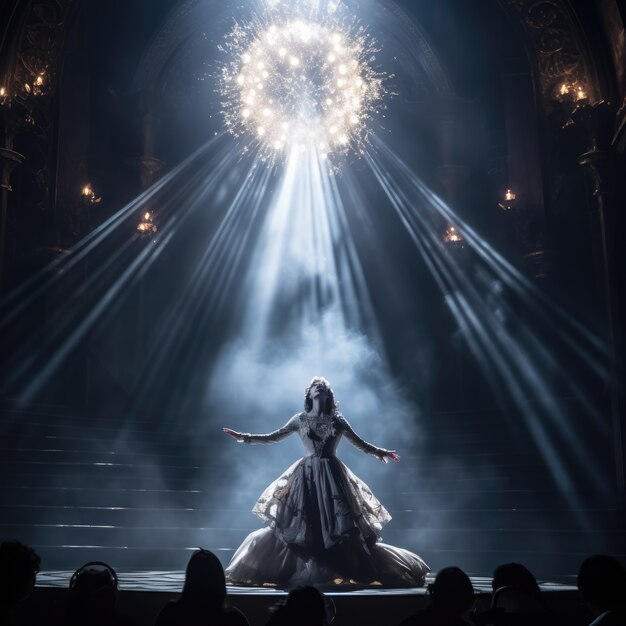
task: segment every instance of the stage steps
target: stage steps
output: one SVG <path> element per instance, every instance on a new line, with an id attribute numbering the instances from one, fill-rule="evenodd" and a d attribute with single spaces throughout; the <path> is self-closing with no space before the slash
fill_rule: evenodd
<path id="1" fill-rule="evenodd" d="M 253 479 L 238 492 L 237 506 L 215 508 L 215 500 L 227 499 L 229 470 L 218 455 L 199 453 L 153 419 L 89 418 L 60 407 L 29 407 L 27 411 L 4 405 L 0 421 L 0 539 L 16 538 L 33 545 L 42 557 L 44 569 L 73 569 L 87 560 L 104 560 L 121 570 L 183 569 L 191 551 L 201 545 L 213 550 L 226 562 L 245 534 L 259 527 L 259 521 L 248 511 L 260 491 Z M 587 494 L 576 501 L 556 489 L 550 473 L 531 440 L 500 425 L 496 431 L 490 428 L 495 416 L 465 413 L 454 429 L 449 415 L 430 420 L 432 431 L 422 432 L 422 439 L 437 441 L 436 449 L 405 450 L 400 464 L 387 469 L 392 473 L 394 494 L 377 491 L 381 474 L 374 473 L 372 488 L 390 508 L 394 518 L 383 534 L 384 541 L 418 551 L 435 569 L 455 563 L 472 573 L 486 575 L 499 562 L 515 560 L 526 563 L 541 578 L 563 578 L 575 573 L 581 560 L 592 551 L 626 555 L 625 512 L 604 498 Z"/>

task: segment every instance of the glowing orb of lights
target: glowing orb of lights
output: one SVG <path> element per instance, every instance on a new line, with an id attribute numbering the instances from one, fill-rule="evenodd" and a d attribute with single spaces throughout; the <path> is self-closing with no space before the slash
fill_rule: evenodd
<path id="1" fill-rule="evenodd" d="M 227 130 L 236 136 L 245 138 L 245 152 L 257 144 L 262 158 L 274 159 L 279 155 L 312 148 L 323 158 L 361 150 L 370 131 L 368 123 L 384 95 L 383 76 L 371 66 L 375 50 L 363 27 L 355 28 L 350 32 L 328 19 L 323 21 L 282 18 L 263 24 L 235 25 L 223 47 L 230 59 L 223 66 L 221 79 L 222 109 Z"/>

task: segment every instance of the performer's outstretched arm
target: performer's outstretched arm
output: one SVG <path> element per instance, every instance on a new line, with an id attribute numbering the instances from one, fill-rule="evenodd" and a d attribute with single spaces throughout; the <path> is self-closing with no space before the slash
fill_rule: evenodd
<path id="1" fill-rule="evenodd" d="M 363 451 L 376 457 L 384 463 L 387 463 L 387 459 L 390 459 L 397 463 L 400 457 L 395 451 L 375 446 L 362 439 L 352 428 L 346 419 L 340 415 L 339 420 L 343 433 L 352 445 Z"/>
<path id="2" fill-rule="evenodd" d="M 248 443 L 268 444 L 275 443 L 284 439 L 294 432 L 298 430 L 299 421 L 298 423 L 299 414 L 296 414 L 282 427 L 272 432 L 265 434 L 259 434 L 243 433 L 227 428 L 223 428 L 224 432 L 235 439 L 239 442 Z"/>

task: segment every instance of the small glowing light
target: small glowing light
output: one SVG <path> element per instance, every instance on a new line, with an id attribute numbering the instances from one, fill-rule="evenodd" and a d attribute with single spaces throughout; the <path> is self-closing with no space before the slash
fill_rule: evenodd
<path id="1" fill-rule="evenodd" d="M 101 202 L 102 198 L 96 195 L 90 183 L 86 183 L 81 189 L 81 194 L 84 200 L 92 204 L 98 204 Z"/>
<path id="2" fill-rule="evenodd" d="M 243 108 L 242 113 L 243 118 L 247 119 L 250 115 L 250 111 L 248 109 L 244 109 Z"/>
<path id="3" fill-rule="evenodd" d="M 331 53 L 328 57 L 329 62 L 334 63 L 336 59 L 336 55 Z"/>
<path id="4" fill-rule="evenodd" d="M 455 227 L 449 224 L 444 235 L 444 243 L 452 245 L 460 245 L 463 241 L 463 237 Z"/>
<path id="5" fill-rule="evenodd" d="M 239 85 L 243 85 L 245 81 L 245 77 L 243 75 L 239 75 L 237 78 L 237 82 Z"/>
<path id="6" fill-rule="evenodd" d="M 347 68 L 345 64 L 341 64 L 338 69 L 340 74 L 346 74 L 347 70 Z"/>
<path id="7" fill-rule="evenodd" d="M 503 196 L 502 200 L 497 205 L 504 211 L 510 211 L 516 206 L 517 202 L 517 194 L 510 189 L 507 189 Z"/>
<path id="8" fill-rule="evenodd" d="M 261 137 L 265 135 L 265 128 L 261 126 L 259 126 L 257 131 L 259 136 L 261 136 Z"/>
<path id="9" fill-rule="evenodd" d="M 283 47 L 279 49 L 279 55 L 280 57 L 284 57 L 287 53 L 287 50 Z"/>
<path id="10" fill-rule="evenodd" d="M 39 74 L 36 78 L 35 81 L 35 85 L 40 86 L 42 86 L 44 83 L 44 76 L 43 74 Z"/>
<path id="11" fill-rule="evenodd" d="M 297 57 L 293 56 L 291 56 L 289 60 L 290 64 L 293 66 L 298 66 L 299 64 L 299 60 Z"/>
<path id="12" fill-rule="evenodd" d="M 329 106 L 331 106 L 333 104 L 333 100 L 331 98 L 327 98 L 326 100 L 326 104 Z"/>
<path id="13" fill-rule="evenodd" d="M 577 102 L 588 99 L 588 95 L 584 87 L 576 82 L 562 82 L 557 89 L 557 99 L 561 101 L 571 101 L 573 100 Z"/>
<path id="14" fill-rule="evenodd" d="M 142 221 L 137 225 L 136 229 L 142 237 L 146 236 L 150 238 L 159 230 L 155 223 L 154 225 L 152 212 L 146 211 L 142 216 Z"/>

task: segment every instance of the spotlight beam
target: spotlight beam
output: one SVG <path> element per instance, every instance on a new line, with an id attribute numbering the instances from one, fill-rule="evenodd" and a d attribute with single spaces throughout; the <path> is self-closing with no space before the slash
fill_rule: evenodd
<path id="1" fill-rule="evenodd" d="M 147 203 L 160 191 L 173 182 L 192 164 L 204 155 L 215 143 L 220 137 L 214 137 L 160 179 L 150 187 L 97 227 L 69 250 L 65 258 L 61 260 L 54 260 L 46 267 L 6 296 L 0 304 L 6 309 L 11 305 L 10 309 L 0 318 L 0 331 L 24 312 L 29 305 L 45 294 L 69 272 L 75 268 L 105 242 L 108 237 L 128 219 L 132 217 L 139 208 Z M 43 279 L 43 283 L 33 290 L 33 285 Z M 24 294 L 28 295 L 18 303 L 10 304 L 19 299 Z"/>
<path id="2" fill-rule="evenodd" d="M 554 400 L 552 391 L 547 385 L 539 372 L 541 367 L 530 349 L 536 349 L 545 359 L 546 351 L 539 339 L 526 328 L 523 342 L 516 340 L 494 319 L 492 324 L 485 324 L 494 315 L 486 308 L 484 299 L 474 286 L 470 277 L 463 275 L 459 266 L 450 261 L 425 217 L 406 194 L 406 188 L 395 181 L 390 171 L 384 171 L 373 157 L 366 155 L 367 161 L 434 277 L 461 329 L 465 329 L 469 345 L 481 366 L 485 367 L 487 373 L 496 374 L 505 384 L 508 392 L 525 417 L 529 428 L 557 484 L 571 498 L 576 498 L 573 485 L 557 450 L 544 424 L 546 418 L 555 424 L 580 462 L 584 462 L 587 456 L 583 444 L 563 429 L 566 416 Z M 547 399 L 548 403 L 543 409 L 541 416 L 527 404 L 528 392 Z M 449 221 L 458 225 L 458 219 L 447 206 L 445 214 Z M 594 474 L 590 477 L 596 488 L 603 488 L 600 478 Z M 422 192 L 423 183 L 413 183 Z M 431 207 L 427 204 L 419 208 L 429 211 Z"/>
<path id="3" fill-rule="evenodd" d="M 132 287 L 150 267 L 163 251 L 189 215 L 196 210 L 214 184 L 237 158 L 236 153 L 230 148 L 228 158 L 222 160 L 220 166 L 212 169 L 208 177 L 203 170 L 197 171 L 191 181 L 192 197 L 188 197 L 189 191 L 178 190 L 174 200 L 181 194 L 187 194 L 186 207 L 181 211 L 168 217 L 161 228 L 158 246 L 146 246 L 119 276 L 111 275 L 112 268 L 133 243 L 134 237 L 115 250 L 106 263 L 93 273 L 79 290 L 78 295 L 52 318 L 54 323 L 43 339 L 36 337 L 19 352 L 16 360 L 18 364 L 6 381 L 6 388 L 21 387 L 26 382 L 23 401 L 30 400 L 46 383 L 52 375 L 70 355 L 97 323 L 111 317 L 126 298 Z M 82 301 L 89 293 L 96 298 L 95 304 L 85 313 Z M 40 370 L 35 358 L 27 355 L 42 355 L 44 363 Z M 114 280 L 101 296 L 104 279 Z M 203 184 L 197 186 L 196 181 L 204 180 Z"/>

